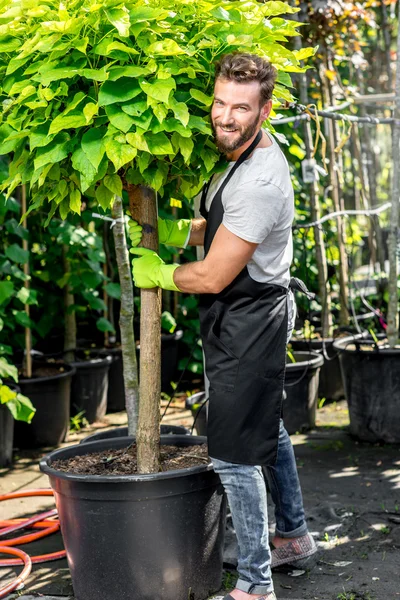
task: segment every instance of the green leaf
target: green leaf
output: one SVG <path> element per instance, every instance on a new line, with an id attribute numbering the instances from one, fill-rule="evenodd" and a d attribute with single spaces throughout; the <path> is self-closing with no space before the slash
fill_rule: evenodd
<path id="1" fill-rule="evenodd" d="M 33 323 L 25 311 L 21 311 L 13 310 L 12 312 L 16 322 L 26 328 L 31 328 Z"/>
<path id="2" fill-rule="evenodd" d="M 105 151 L 105 146 L 103 141 L 105 130 L 103 129 L 93 128 L 83 134 L 81 144 L 82 148 L 93 167 L 97 170 L 104 155 Z"/>
<path id="3" fill-rule="evenodd" d="M 133 118 L 124 112 L 119 106 L 114 105 L 106 106 L 106 113 L 109 119 L 111 124 L 116 128 L 126 133 L 130 130 L 134 122 Z"/>
<path id="4" fill-rule="evenodd" d="M 197 116 L 191 115 L 190 116 L 189 121 L 188 126 L 189 124 L 190 129 L 194 129 L 199 131 L 204 134 L 209 135 L 213 134 L 210 125 L 202 118 Z"/>
<path id="5" fill-rule="evenodd" d="M 117 171 L 124 166 L 129 162 L 134 159 L 137 154 L 137 150 L 128 144 L 122 144 L 114 139 L 109 139 L 106 143 L 106 153 L 108 157 L 114 165 L 116 171 Z"/>
<path id="6" fill-rule="evenodd" d="M 87 122 L 85 117 L 82 113 L 75 112 L 77 113 L 71 113 L 67 115 L 60 115 L 54 118 L 50 126 L 49 133 L 52 134 L 56 134 L 60 131 L 64 129 L 73 129 L 78 128 L 84 126 Z"/>
<path id="7" fill-rule="evenodd" d="M 124 102 L 132 99 L 141 93 L 141 90 L 137 83 L 126 77 L 122 77 L 115 81 L 108 81 L 104 82 L 100 89 L 98 101 L 99 106 L 105 106 L 119 102 Z"/>
<path id="8" fill-rule="evenodd" d="M 9 364 L 5 359 L 1 357 L 0 360 L 0 378 L 11 378 L 16 382 L 18 382 L 18 372 L 17 368 L 13 365 Z"/>
<path id="9" fill-rule="evenodd" d="M 32 76 L 32 81 L 37 81 L 47 86 L 54 81 L 57 81 L 74 77 L 80 74 L 80 70 L 74 66 L 61 66 L 57 68 L 51 68 L 42 73 L 40 72 L 36 75 Z"/>
<path id="10" fill-rule="evenodd" d="M 92 164 L 86 154 L 80 146 L 72 155 L 72 165 L 80 174 L 81 190 L 83 194 L 92 184 L 96 179 L 97 170 Z"/>
<path id="11" fill-rule="evenodd" d="M 287 87 L 293 87 L 293 84 L 290 75 L 284 71 L 278 70 L 277 75 L 276 82 L 281 84 Z"/>
<path id="12" fill-rule="evenodd" d="M 174 97 L 171 97 L 169 104 L 173 111 L 175 116 L 182 124 L 185 128 L 189 122 L 189 113 L 188 108 L 186 104 L 182 102 L 177 102 Z"/>
<path id="13" fill-rule="evenodd" d="M 74 190 L 70 192 L 69 201 L 69 207 L 71 211 L 76 213 L 79 214 L 81 213 L 81 195 L 80 191 L 76 188 Z"/>
<path id="14" fill-rule="evenodd" d="M 5 255 L 11 260 L 16 263 L 21 264 L 25 264 L 29 259 L 29 251 L 22 248 L 16 244 L 12 244 L 5 249 Z"/>
<path id="15" fill-rule="evenodd" d="M 148 96 L 168 105 L 169 97 L 172 91 L 176 89 L 176 82 L 172 77 L 167 79 L 159 79 L 152 83 L 145 80 L 140 81 L 139 84 L 141 88 L 146 94 Z"/>
<path id="16" fill-rule="evenodd" d="M 55 135 L 49 135 L 49 130 L 50 122 L 41 125 L 32 129 L 29 137 L 30 148 L 31 152 L 38 147 L 43 147 L 47 145 L 54 139 Z"/>
<path id="17" fill-rule="evenodd" d="M 150 55 L 175 56 L 176 55 L 184 54 L 188 51 L 178 45 L 174 40 L 170 39 L 163 39 L 165 40 L 158 41 L 152 44 L 145 48 L 146 53 Z"/>
<path id="18" fill-rule="evenodd" d="M 135 101 L 137 102 L 126 104 L 122 104 L 121 107 L 123 111 L 132 116 L 141 116 L 147 109 L 147 102 L 145 101 Z M 151 114 L 149 110 L 148 112 Z"/>
<path id="19" fill-rule="evenodd" d="M 88 303 L 91 309 L 101 311 L 106 311 L 107 309 L 106 305 L 102 299 L 97 295 L 94 295 L 98 293 L 96 292 L 84 291 L 82 294 L 85 299 Z"/>
<path id="20" fill-rule="evenodd" d="M 29 423 L 30 423 L 36 411 L 29 398 L 25 396 L 20 393 L 15 393 L 10 390 L 14 395 L 11 399 L 8 394 L 8 398 L 5 402 L 7 407 L 10 411 L 15 420 L 23 421 Z M 7 388 L 9 386 L 0 386 L 0 402 L 3 403 L 3 399 L 7 394 L 4 394 L 3 388 Z"/>
<path id="21" fill-rule="evenodd" d="M 137 78 L 144 75 L 148 74 L 150 71 L 146 67 L 130 65 L 128 66 L 115 66 L 110 68 L 108 72 L 109 72 L 109 81 L 113 81 L 118 80 L 122 77 L 131 78 Z"/>
<path id="22" fill-rule="evenodd" d="M 299 12 L 300 8 L 293 7 L 289 3 L 281 1 L 268 1 L 263 6 L 263 11 L 266 16 L 272 16 L 289 13 L 292 14 Z"/>
<path id="23" fill-rule="evenodd" d="M 145 152 L 150 152 L 146 141 L 142 134 L 137 133 L 129 133 L 126 135 L 126 139 L 129 144 L 138 150 Z"/>
<path id="24" fill-rule="evenodd" d="M 86 123 L 87 124 L 92 120 L 93 116 L 97 114 L 98 112 L 98 108 L 99 108 L 97 104 L 91 102 L 87 104 L 86 104 L 83 109 L 83 113 L 85 117 Z"/>
<path id="25" fill-rule="evenodd" d="M 119 34 L 123 37 L 128 37 L 129 33 L 130 23 L 129 14 L 126 8 L 124 6 L 123 8 L 104 10 L 107 18 L 114 27 L 118 30 Z"/>
<path id="26" fill-rule="evenodd" d="M 194 148 L 194 143 L 192 138 L 187 138 L 183 137 L 178 133 L 174 133 L 172 137 L 172 141 L 177 144 L 177 146 L 181 153 L 184 158 L 185 163 L 188 163 Z"/>
<path id="27" fill-rule="evenodd" d="M 119 300 L 121 297 L 121 287 L 119 283 L 111 283 L 111 282 L 106 284 L 105 288 L 104 288 L 107 294 L 111 297 Z"/>
<path id="28" fill-rule="evenodd" d="M 22 302 L 22 304 L 27 305 L 38 305 L 37 295 L 37 291 L 28 289 L 29 288 L 23 287 L 18 291 L 17 295 L 16 293 L 16 298 Z"/>
<path id="29" fill-rule="evenodd" d="M 35 169 L 39 169 L 40 167 L 50 163 L 57 163 L 64 159 L 68 154 L 72 147 L 73 143 L 68 134 L 64 133 L 59 133 L 48 145 L 43 148 L 38 148 L 34 162 Z"/>
<path id="30" fill-rule="evenodd" d="M 81 273 L 80 277 L 86 288 L 90 289 L 94 289 L 101 283 L 102 279 L 102 277 L 98 274 L 92 271 L 88 271 Z"/>
<path id="31" fill-rule="evenodd" d="M 170 141 L 166 135 L 162 132 L 156 134 L 150 133 L 145 134 L 145 138 L 148 145 L 149 149 L 152 154 L 157 155 L 175 154 Z"/>
<path id="32" fill-rule="evenodd" d="M 192 88 L 188 91 L 192 97 L 203 105 L 207 107 L 210 107 L 213 101 L 212 97 L 208 96 L 198 89 Z"/>
<path id="33" fill-rule="evenodd" d="M 115 330 L 113 326 L 109 320 L 103 317 L 96 321 L 96 325 L 99 330 L 103 332 L 110 332 L 115 333 Z"/>
<path id="34" fill-rule="evenodd" d="M 228 22 L 232 19 L 231 18 L 229 11 L 221 7 L 218 7 L 211 10 L 210 13 L 215 19 L 222 20 Z"/>
<path id="35" fill-rule="evenodd" d="M 120 197 L 122 196 L 122 183 L 121 178 L 117 175 L 119 174 L 114 174 L 105 176 L 103 181 L 105 186 L 114 194 Z"/>
<path id="36" fill-rule="evenodd" d="M 103 182 L 96 188 L 95 195 L 96 199 L 103 210 L 105 211 L 110 208 L 114 198 L 114 194 L 107 188 L 105 186 Z"/>
<path id="37" fill-rule="evenodd" d="M 177 326 L 177 323 L 174 317 L 168 311 L 164 311 L 161 316 L 161 328 L 166 331 L 170 333 L 174 332 Z"/>

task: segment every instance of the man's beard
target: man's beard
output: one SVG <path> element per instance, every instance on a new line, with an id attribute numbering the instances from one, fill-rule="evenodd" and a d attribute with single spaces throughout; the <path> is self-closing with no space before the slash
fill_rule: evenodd
<path id="1" fill-rule="evenodd" d="M 259 126 L 259 114 L 253 122 L 246 126 L 241 132 L 238 130 L 239 137 L 238 137 L 233 140 L 225 139 L 225 135 L 223 138 L 217 136 L 217 127 L 222 124 L 216 121 L 215 126 L 212 121 L 212 127 L 214 135 L 216 145 L 219 151 L 224 154 L 228 155 L 238 149 L 250 139 L 254 136 Z M 236 129 L 236 125 L 232 126 L 227 126 L 226 129 Z"/>

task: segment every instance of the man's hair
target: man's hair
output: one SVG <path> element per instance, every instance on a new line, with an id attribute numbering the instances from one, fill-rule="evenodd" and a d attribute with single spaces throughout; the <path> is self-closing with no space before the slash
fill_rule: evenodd
<path id="1" fill-rule="evenodd" d="M 261 87 L 260 98 L 260 106 L 263 106 L 266 102 L 272 98 L 272 94 L 277 74 L 276 69 L 266 60 L 259 56 L 254 54 L 237 52 L 225 55 L 215 64 L 215 77 L 241 83 L 246 83 L 254 81 L 258 81 Z"/>

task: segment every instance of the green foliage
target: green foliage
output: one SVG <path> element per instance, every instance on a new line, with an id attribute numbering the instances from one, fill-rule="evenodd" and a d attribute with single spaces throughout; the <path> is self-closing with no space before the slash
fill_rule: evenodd
<path id="1" fill-rule="evenodd" d="M 0 404 L 4 404 L 10 411 L 15 420 L 18 420 L 30 423 L 36 411 L 31 402 L 27 397 L 12 389 L 7 385 L 2 382 L 4 378 L 8 379 L 11 378 L 16 382 L 18 382 L 18 372 L 16 367 L 8 362 L 5 358 L 0 357 Z"/>
<path id="2" fill-rule="evenodd" d="M 298 22 L 283 19 L 279 15 L 298 11 L 285 2 L 225 1 L 218 2 L 175 0 L 129 0 L 118 2 L 111 0 L 73 0 L 65 6 L 54 0 L 38 5 L 32 0 L 17 0 L 2 3 L 0 10 L 0 70 L 2 81 L 2 121 L 0 127 L 0 153 L 13 153 L 9 176 L 2 186 L 9 196 L 20 183 L 30 183 L 31 210 L 41 207 L 52 217 L 58 208 L 62 220 L 71 212 L 80 213 L 83 194 L 96 200 L 103 209 L 108 209 L 126 181 L 147 184 L 162 193 L 166 189 L 175 197 L 193 197 L 203 183 L 218 167 L 218 157 L 210 137 L 209 111 L 212 93 L 212 64 L 224 53 L 239 50 L 256 52 L 270 59 L 280 72 L 275 99 L 291 100 L 289 73 L 302 71 L 299 60 L 313 54 L 315 49 L 292 51 L 282 45 L 292 36 L 297 35 Z M 19 252 L 13 259 L 19 263 L 28 259 Z"/>

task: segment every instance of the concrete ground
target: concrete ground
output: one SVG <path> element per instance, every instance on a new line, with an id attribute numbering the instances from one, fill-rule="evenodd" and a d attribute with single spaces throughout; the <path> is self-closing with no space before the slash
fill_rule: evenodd
<path id="1" fill-rule="evenodd" d="M 348 415 L 346 403 L 342 401 L 335 404 L 329 404 L 318 410 L 317 428 L 306 434 L 292 436 L 301 480 L 309 527 L 320 547 L 319 562 L 310 572 L 299 571 L 273 574 L 277 599 L 282 600 L 392 600 L 399 598 L 398 573 L 400 538 L 400 446 L 362 444 L 353 440 L 347 431 Z M 73 592 L 67 562 L 63 560 L 35 566 L 24 590 L 11 597 L 21 600 L 33 600 L 39 597 L 45 600 L 73 600 Z M 0 494 L 28 488 L 48 488 L 47 478 L 39 472 L 38 461 L 43 452 L 19 453 L 12 468 L 0 470 Z M 20 517 L 42 511 L 53 505 L 51 498 L 30 498 L 4 502 L 1 507 L 2 518 Z M 120 413 L 106 416 L 105 422 L 71 435 L 68 443 L 75 443 L 95 429 L 125 424 L 125 414 Z M 59 550 L 62 546 L 61 536 L 57 534 L 29 545 L 31 555 Z M 182 402 L 176 401 L 166 417 L 166 422 L 190 426 L 193 420 Z M 215 599 L 219 599 L 234 586 L 236 572 L 227 570 L 224 575 L 224 588 Z M 0 588 L 20 569 L 0 569 Z M 273 526 L 273 505 L 270 509 L 271 528 Z"/>

